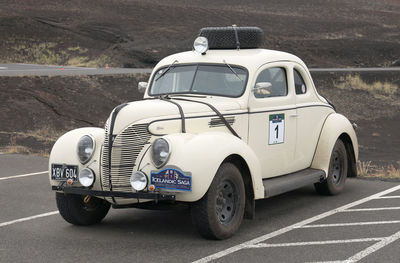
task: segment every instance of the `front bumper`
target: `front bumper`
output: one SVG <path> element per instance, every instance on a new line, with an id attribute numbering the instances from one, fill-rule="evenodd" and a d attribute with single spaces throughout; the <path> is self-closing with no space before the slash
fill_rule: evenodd
<path id="1" fill-rule="evenodd" d="M 130 193 L 126 192 L 110 191 L 102 191 L 92 190 L 87 188 L 81 187 L 73 187 L 60 185 L 58 186 L 52 186 L 52 190 L 59 191 L 63 192 L 67 194 L 73 194 L 86 195 L 104 197 L 109 197 L 132 198 L 138 199 L 157 200 L 165 200 L 174 201 L 177 197 L 173 194 L 163 194 L 155 192 L 154 193 L 138 192 L 134 193 L 134 192 Z"/>

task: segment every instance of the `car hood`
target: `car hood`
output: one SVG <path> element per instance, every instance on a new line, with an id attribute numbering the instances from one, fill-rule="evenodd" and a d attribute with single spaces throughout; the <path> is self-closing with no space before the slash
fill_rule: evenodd
<path id="1" fill-rule="evenodd" d="M 205 99 L 199 98 L 181 98 L 186 100 L 187 99 L 192 101 L 184 101 L 177 99 L 169 99 L 170 101 L 155 99 L 137 101 L 129 103 L 119 111 L 116 117 L 113 130 L 113 134 L 118 134 L 130 125 L 141 120 L 149 119 L 151 121 L 158 119 L 166 119 L 169 117 L 173 118 L 180 117 L 179 107 L 175 103 L 180 105 L 186 118 L 187 117 L 195 115 L 201 115 L 201 113 L 214 115 L 215 114 L 210 107 L 198 102 L 206 102 L 214 107 L 222 113 L 227 113 L 240 110 L 241 106 L 239 103 L 231 99 L 209 98 Z"/>

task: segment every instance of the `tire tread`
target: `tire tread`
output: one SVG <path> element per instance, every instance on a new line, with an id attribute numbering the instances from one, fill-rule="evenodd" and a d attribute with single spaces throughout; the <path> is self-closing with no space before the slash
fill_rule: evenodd
<path id="1" fill-rule="evenodd" d="M 230 163 L 224 163 L 218 170 L 206 194 L 198 201 L 192 204 L 191 210 L 192 220 L 200 235 L 208 239 L 225 239 L 231 237 L 238 229 L 243 219 L 245 202 L 245 192 L 243 180 L 240 172 L 234 164 Z M 215 215 L 215 211 L 211 209 L 213 207 L 212 202 L 214 202 L 213 195 L 219 183 L 227 173 L 233 173 L 241 183 L 238 190 L 242 193 L 241 199 L 240 200 L 241 204 L 238 211 L 238 218 L 234 218 L 235 222 L 226 229 L 221 228 Z"/>
<path id="2" fill-rule="evenodd" d="M 341 176 L 343 176 L 341 185 L 337 186 L 332 182 L 332 179 L 330 174 L 328 174 L 328 177 L 322 182 L 314 184 L 314 187 L 317 193 L 321 195 L 334 195 L 338 194 L 343 190 L 347 176 L 348 168 L 348 164 L 347 160 L 348 160 L 346 149 L 344 143 L 339 139 L 338 139 L 335 144 L 333 148 L 332 153 L 337 149 L 341 150 L 344 154 L 344 175 Z"/>

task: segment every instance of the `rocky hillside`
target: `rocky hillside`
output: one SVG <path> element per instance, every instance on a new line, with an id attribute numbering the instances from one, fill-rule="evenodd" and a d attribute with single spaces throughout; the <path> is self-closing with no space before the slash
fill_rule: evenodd
<path id="1" fill-rule="evenodd" d="M 120 67 L 151 67 L 160 59 L 168 54 L 191 49 L 192 42 L 201 27 L 212 26 L 225 26 L 234 24 L 261 27 L 265 33 L 264 47 L 291 52 L 304 59 L 308 66 L 388 66 L 400 58 L 400 2 L 396 0 L 331 0 L 303 0 L 295 1 L 287 0 L 255 1 L 233 0 L 194 0 L 190 1 L 178 0 L 72 0 L 68 1 L 54 0 L 3 0 L 0 9 L 0 61 L 12 63 L 19 62 L 45 64 L 96 66 L 103 67 L 107 64 Z"/>

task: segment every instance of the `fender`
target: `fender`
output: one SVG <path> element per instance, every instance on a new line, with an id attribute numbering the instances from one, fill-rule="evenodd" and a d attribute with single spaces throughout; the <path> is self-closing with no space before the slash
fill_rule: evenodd
<path id="1" fill-rule="evenodd" d="M 311 166 L 311 168 L 320 169 L 324 170 L 327 176 L 328 174 L 329 164 L 331 155 L 334 145 L 339 138 L 339 137 L 347 135 L 349 137 L 353 147 L 354 153 L 354 161 L 357 162 L 358 158 L 358 143 L 356 135 L 352 125 L 347 118 L 340 114 L 332 113 L 326 119 L 320 135 L 320 136 L 314 156 Z M 348 149 L 348 147 L 345 148 Z"/>
<path id="2" fill-rule="evenodd" d="M 176 197 L 177 200 L 191 202 L 201 199 L 207 191 L 218 169 L 224 160 L 232 154 L 236 154 L 242 157 L 246 162 L 249 168 L 253 185 L 254 197 L 257 199 L 264 198 L 264 187 L 262 183 L 261 171 L 261 167 L 255 154 L 246 143 L 234 136 L 223 132 L 208 132 L 196 135 L 194 134 L 172 134 L 162 137 L 169 141 L 171 149 L 171 154 L 170 158 L 165 166 L 158 169 L 154 167 L 150 159 L 150 150 L 145 154 L 138 169 L 140 169 L 148 175 L 154 170 L 160 170 L 169 166 L 178 168 L 183 172 L 190 172 L 192 176 L 192 192 L 177 192 Z"/>
<path id="3" fill-rule="evenodd" d="M 96 176 L 94 184 L 92 188 L 94 190 L 102 190 L 101 186 L 100 173 L 99 168 L 100 170 L 101 149 L 104 141 L 105 131 L 101 128 L 87 127 L 89 128 L 81 128 L 70 131 L 63 135 L 57 140 L 52 149 L 50 154 L 49 163 L 49 178 L 51 186 L 56 186 L 60 183 L 57 181 L 51 180 L 51 164 L 54 163 L 58 164 L 77 165 L 79 171 L 87 167 L 93 170 Z M 95 140 L 95 151 L 92 158 L 89 162 L 84 165 L 81 164 L 78 158 L 77 153 L 77 145 L 80 138 L 85 135 L 91 135 Z M 80 186 L 79 182 L 76 182 L 75 184 Z"/>

